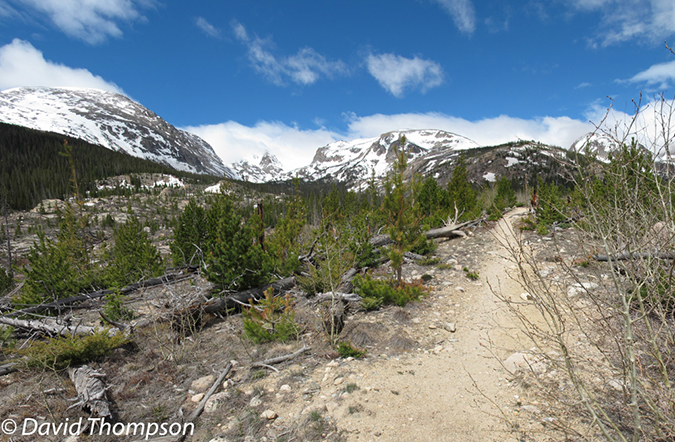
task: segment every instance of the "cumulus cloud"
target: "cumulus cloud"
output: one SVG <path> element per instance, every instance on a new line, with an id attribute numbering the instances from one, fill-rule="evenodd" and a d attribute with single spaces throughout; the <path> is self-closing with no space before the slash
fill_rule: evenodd
<path id="1" fill-rule="evenodd" d="M 647 69 L 637 74 L 627 81 L 635 83 L 645 83 L 651 86 L 657 86 L 662 89 L 668 88 L 672 81 L 675 80 L 675 61 L 668 62 L 653 65 Z"/>
<path id="2" fill-rule="evenodd" d="M 275 155 L 285 168 L 289 170 L 304 166 L 310 163 L 317 148 L 323 146 L 340 138 L 338 134 L 322 128 L 316 129 L 301 129 L 294 125 L 290 126 L 280 122 L 269 122 L 263 121 L 252 126 L 248 126 L 232 121 L 219 124 L 183 128 L 199 136 L 209 143 L 226 165 L 244 159 L 250 159 L 254 155 L 262 156 L 266 152 Z"/>
<path id="3" fill-rule="evenodd" d="M 216 38 L 220 37 L 220 30 L 215 27 L 204 18 L 202 17 L 197 17 L 195 21 L 196 26 L 209 36 Z"/>
<path id="4" fill-rule="evenodd" d="M 122 32 L 118 25 L 119 22 L 131 22 L 145 19 L 139 11 L 140 7 L 146 7 L 154 4 L 154 0 L 10 0 L 18 7 L 25 7 L 48 17 L 51 22 L 69 36 L 81 39 L 91 44 L 101 43 L 109 37 L 122 37 Z"/>
<path id="5" fill-rule="evenodd" d="M 274 84 L 282 86 L 286 84 L 288 80 L 301 85 L 311 85 L 323 77 L 331 78 L 341 75 L 346 75 L 349 71 L 346 64 L 341 61 L 330 61 L 310 47 L 301 48 L 295 55 L 284 57 L 278 57 L 272 51 L 273 45 L 271 40 L 265 40 L 258 37 L 250 37 L 244 26 L 235 20 L 232 24 L 233 31 L 238 40 L 248 47 L 248 58 L 255 70 L 264 76 Z"/>
<path id="6" fill-rule="evenodd" d="M 41 52 L 26 41 L 14 39 L 10 44 L 0 47 L 0 90 L 23 86 L 76 87 L 96 88 L 123 93 L 121 89 L 113 83 L 109 82 L 85 69 L 73 68 L 46 60 Z"/>
<path id="7" fill-rule="evenodd" d="M 641 104 L 639 109 L 635 103 L 631 103 L 628 109 L 618 110 L 617 106 L 613 106 L 609 109 L 598 104 L 593 105 L 587 112 L 588 118 L 599 126 L 598 132 L 608 135 L 613 139 L 623 144 L 630 144 L 634 139 L 658 156 L 675 155 L 675 99 L 657 98 Z"/>
<path id="8" fill-rule="evenodd" d="M 441 129 L 468 137 L 482 145 L 494 145 L 519 139 L 534 140 L 567 148 L 580 137 L 594 129 L 592 124 L 566 117 L 545 117 L 534 119 L 521 119 L 502 115 L 494 118 L 472 121 L 439 113 L 408 113 L 391 115 L 379 114 L 361 117 L 351 114 L 348 119 L 347 129 L 343 134 L 323 128 L 313 129 L 302 129 L 295 125 L 288 125 L 281 122 L 260 122 L 251 127 L 232 121 L 220 124 L 185 128 L 206 140 L 223 160 L 227 164 L 269 152 L 277 156 L 286 169 L 298 168 L 309 164 L 318 148 L 335 141 L 374 137 L 395 129 Z"/>
<path id="9" fill-rule="evenodd" d="M 423 92 L 442 84 L 444 75 L 441 67 L 438 63 L 428 60 L 421 59 L 417 57 L 411 59 L 393 54 L 385 54 L 377 55 L 371 54 L 366 57 L 366 65 L 369 73 L 379 82 L 382 87 L 396 97 L 402 97 L 406 89 L 419 89 Z"/>
<path id="10" fill-rule="evenodd" d="M 455 24 L 460 31 L 464 33 L 471 34 L 475 31 L 476 23 L 476 16 L 473 4 L 470 0 L 435 0 L 452 18 Z"/>
<path id="11" fill-rule="evenodd" d="M 675 3 L 671 0 L 646 0 L 642 1 L 630 0 L 566 0 L 576 11 L 587 12 L 598 12 L 602 16 L 600 24 L 598 37 L 594 44 L 599 42 L 602 46 L 606 46 L 634 39 L 647 39 L 653 41 L 662 41 L 675 33 Z"/>

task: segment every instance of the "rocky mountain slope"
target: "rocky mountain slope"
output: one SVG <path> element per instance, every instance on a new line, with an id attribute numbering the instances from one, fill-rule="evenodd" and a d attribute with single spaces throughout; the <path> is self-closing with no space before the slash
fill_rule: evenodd
<path id="1" fill-rule="evenodd" d="M 122 151 L 137 157 L 145 158 L 184 171 L 220 175 L 235 178 L 236 174 L 223 164 L 210 145 L 197 136 L 176 128 L 142 105 L 118 93 L 93 89 L 67 88 L 23 87 L 0 91 L 0 121 L 43 131 L 53 132 L 70 136 L 117 151 Z"/>
<path id="2" fill-rule="evenodd" d="M 261 157 L 256 155 L 252 157 L 252 161 L 242 160 L 231 164 L 230 167 L 242 180 L 257 183 L 261 183 L 281 180 L 285 179 L 287 174 L 285 173 L 282 165 L 276 157 L 267 152 Z"/>
<path id="3" fill-rule="evenodd" d="M 409 173 L 418 173 L 425 177 L 434 176 L 442 186 L 448 182 L 460 156 L 464 157 L 471 182 L 479 185 L 496 181 L 505 175 L 515 184 L 525 188 L 525 183 L 532 184 L 539 175 L 546 181 L 563 182 L 568 173 L 564 159 L 569 158 L 569 151 L 533 141 L 520 141 L 494 146 L 483 146 L 463 136 L 440 130 L 405 130 L 385 133 L 378 137 L 355 140 L 351 142 L 339 141 L 317 149 L 311 164 L 282 175 L 276 175 L 277 179 L 288 179 L 296 175 L 308 181 L 336 181 L 345 183 L 349 187 L 355 189 L 363 188 L 374 173 L 377 181 L 385 177 L 394 162 L 396 149 L 400 149 L 402 137 L 406 136 L 406 148 L 409 154 Z"/>
<path id="4" fill-rule="evenodd" d="M 411 160 L 432 155 L 438 156 L 451 155 L 456 152 L 480 147 L 476 142 L 460 135 L 440 130 L 403 130 L 389 132 L 377 137 L 354 140 L 350 142 L 338 141 L 317 149 L 315 156 L 309 165 L 292 171 L 289 175 L 296 176 L 312 181 L 321 180 L 334 180 L 347 183 L 351 187 L 358 188 L 363 186 L 373 173 L 377 179 L 384 177 L 395 160 L 395 149 L 401 148 L 401 140 L 404 135 L 407 141 L 406 146 Z"/>

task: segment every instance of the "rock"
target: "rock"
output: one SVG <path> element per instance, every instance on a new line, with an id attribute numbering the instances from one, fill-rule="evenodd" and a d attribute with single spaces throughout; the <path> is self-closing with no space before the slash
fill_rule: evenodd
<path id="1" fill-rule="evenodd" d="M 532 301 L 536 298 L 534 296 L 529 293 L 525 292 L 527 293 L 523 293 L 519 296 L 525 301 Z"/>
<path id="2" fill-rule="evenodd" d="M 198 379 L 192 382 L 190 389 L 196 392 L 201 392 L 207 390 L 212 385 L 215 380 L 215 376 L 209 375 L 210 376 L 205 376 Z"/>
<path id="3" fill-rule="evenodd" d="M 463 287 L 459 286 L 455 287 L 455 290 L 459 292 L 465 292 L 465 289 Z"/>
<path id="4" fill-rule="evenodd" d="M 329 401 L 331 402 L 326 403 L 325 408 L 326 406 L 326 410 L 330 413 L 334 412 L 338 407 L 339 409 L 339 405 L 338 403 L 334 401 Z"/>
<path id="5" fill-rule="evenodd" d="M 521 410 L 534 414 L 539 414 L 542 412 L 541 411 L 538 407 L 531 405 L 524 405 L 520 407 Z"/>
<path id="6" fill-rule="evenodd" d="M 249 404 L 250 407 L 256 407 L 262 404 L 262 401 L 260 397 L 259 396 L 255 396 L 257 397 L 252 398 Z"/>
<path id="7" fill-rule="evenodd" d="M 450 266 L 454 266 L 458 265 L 458 263 L 457 259 L 453 258 L 451 258 L 445 262 Z"/>
<path id="8" fill-rule="evenodd" d="M 540 374 L 546 371 L 546 365 L 541 361 L 534 357 L 533 355 L 522 352 L 516 352 L 508 357 L 503 363 L 505 369 L 511 373 L 515 373 L 519 371 L 531 371 L 536 374 Z"/>
<path id="9" fill-rule="evenodd" d="M 337 385 L 341 385 L 344 381 L 344 377 L 339 377 L 335 379 L 333 383 L 337 386 Z"/>
<path id="10" fill-rule="evenodd" d="M 286 392 L 291 391 L 291 387 L 287 384 L 285 384 L 281 386 L 279 390 L 282 391 Z"/>
<path id="11" fill-rule="evenodd" d="M 432 329 L 437 329 L 437 326 L 433 324 L 430 324 L 428 327 L 428 328 L 434 330 Z"/>
<path id="12" fill-rule="evenodd" d="M 614 379 L 612 379 L 607 382 L 610 387 L 619 392 L 623 392 L 624 388 L 623 389 L 623 384 L 620 380 Z"/>
<path id="13" fill-rule="evenodd" d="M 327 362 L 327 367 L 337 367 L 339 366 L 339 362 L 338 362 L 334 360 L 332 361 L 328 363 Z"/>
<path id="14" fill-rule="evenodd" d="M 216 411 L 224 404 L 228 402 L 231 398 L 231 394 L 228 390 L 224 392 L 221 392 L 213 395 L 208 399 L 205 405 L 204 412 L 207 413 L 212 413 Z"/>
<path id="15" fill-rule="evenodd" d="M 591 282 L 586 282 L 582 283 L 575 283 L 568 287 L 567 294 L 568 297 L 574 297 L 585 294 L 589 291 L 597 289 L 599 287 L 598 284 Z"/>
<path id="16" fill-rule="evenodd" d="M 226 438 L 221 436 L 217 436 L 217 437 L 210 439 L 209 442 L 229 442 L 229 439 Z"/>
<path id="17" fill-rule="evenodd" d="M 452 322 L 446 322 L 444 325 L 444 329 L 449 332 L 451 333 L 455 333 L 456 331 L 456 324 Z"/>
<path id="18" fill-rule="evenodd" d="M 262 418 L 270 420 L 275 419 L 278 417 L 278 414 L 274 411 L 270 409 L 266 410 L 261 414 L 261 416 Z"/>
<path id="19" fill-rule="evenodd" d="M 199 393 L 197 394 L 196 394 L 191 397 L 191 401 L 195 403 L 199 403 L 203 398 L 205 394 L 203 393 Z"/>

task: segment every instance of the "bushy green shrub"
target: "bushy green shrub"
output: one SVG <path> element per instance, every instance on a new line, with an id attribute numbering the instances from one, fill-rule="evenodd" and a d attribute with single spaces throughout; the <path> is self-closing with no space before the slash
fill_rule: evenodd
<path id="1" fill-rule="evenodd" d="M 273 293 L 273 289 L 269 288 L 265 293 L 265 298 L 258 305 L 242 310 L 243 318 L 244 335 L 257 344 L 273 341 L 286 342 L 297 338 L 298 328 L 295 318 L 295 314 L 292 301 L 288 295 L 284 297 L 274 297 Z"/>
<path id="2" fill-rule="evenodd" d="M 110 351 L 127 343 L 129 338 L 121 333 L 110 336 L 108 330 L 102 330 L 91 335 L 83 336 L 57 337 L 43 341 L 36 341 L 30 347 L 23 349 L 18 353 L 26 357 L 20 362 L 28 367 L 43 370 L 61 370 L 71 366 L 79 365 L 98 360 L 107 355 Z"/>
<path id="3" fill-rule="evenodd" d="M 105 296 L 106 303 L 103 308 L 103 312 L 107 318 L 113 321 L 121 321 L 134 319 L 135 315 L 133 311 L 124 305 L 125 296 L 118 293 L 112 293 Z"/>
<path id="4" fill-rule="evenodd" d="M 338 353 L 341 358 L 349 358 L 347 357 L 360 358 L 366 355 L 366 350 L 361 350 L 352 346 L 353 345 L 349 342 L 344 341 L 337 344 L 337 349 Z"/>
<path id="5" fill-rule="evenodd" d="M 403 282 L 399 284 L 390 281 L 373 279 L 369 274 L 362 276 L 358 275 L 354 279 L 355 292 L 363 298 L 362 306 L 367 309 L 373 309 L 383 304 L 393 304 L 399 306 L 404 306 L 409 302 L 419 299 L 426 294 L 428 290 L 419 282 L 407 283 Z"/>
<path id="6" fill-rule="evenodd" d="M 13 288 L 14 284 L 14 280 L 10 275 L 4 268 L 0 268 L 0 296 L 1 296 L 8 292 Z"/>

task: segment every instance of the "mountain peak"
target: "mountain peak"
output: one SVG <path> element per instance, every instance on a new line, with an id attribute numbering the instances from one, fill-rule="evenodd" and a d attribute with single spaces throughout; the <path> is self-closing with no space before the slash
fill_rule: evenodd
<path id="1" fill-rule="evenodd" d="M 234 173 L 223 164 L 210 145 L 196 135 L 178 129 L 148 109 L 118 92 L 95 89 L 62 87 L 58 88 L 42 87 L 19 87 L 0 92 L 0 121 L 42 131 L 53 132 L 73 137 L 117 151 L 122 151 L 134 156 L 144 158 L 185 171 L 235 177 Z"/>

